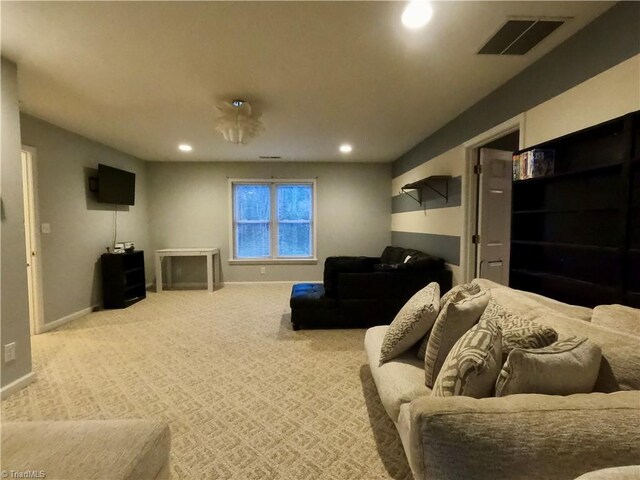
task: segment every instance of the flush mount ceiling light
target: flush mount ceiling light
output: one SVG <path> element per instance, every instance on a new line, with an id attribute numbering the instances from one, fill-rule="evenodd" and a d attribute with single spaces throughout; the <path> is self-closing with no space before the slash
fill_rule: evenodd
<path id="1" fill-rule="evenodd" d="M 225 102 L 218 108 L 221 114 L 215 121 L 215 129 L 221 133 L 227 141 L 236 144 L 248 143 L 250 139 L 261 133 L 264 129 L 263 125 L 258 119 L 259 116 L 254 114 L 250 104 L 244 100 L 236 99 L 230 103 Z"/>
<path id="2" fill-rule="evenodd" d="M 342 144 L 339 148 L 340 152 L 345 153 L 350 153 L 352 150 L 352 146 L 348 144 Z"/>
<path id="3" fill-rule="evenodd" d="M 422 27 L 428 23 L 432 17 L 433 11 L 431 4 L 427 1 L 414 0 L 407 5 L 402 15 L 401 19 L 404 26 L 410 29 L 417 29 Z"/>
<path id="4" fill-rule="evenodd" d="M 178 148 L 181 151 L 185 152 L 189 152 L 193 150 L 192 146 L 187 144 L 180 144 Z"/>

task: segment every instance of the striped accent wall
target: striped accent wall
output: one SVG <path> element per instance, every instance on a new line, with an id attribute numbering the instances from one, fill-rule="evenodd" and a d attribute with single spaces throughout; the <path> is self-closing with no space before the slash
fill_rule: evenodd
<path id="1" fill-rule="evenodd" d="M 454 284 L 461 282 L 462 237 L 465 226 L 464 212 L 465 166 L 465 142 L 504 122 L 525 113 L 525 131 L 521 133 L 526 145 L 533 145 L 526 140 L 532 138 L 536 143 L 593 125 L 638 109 L 638 84 L 640 60 L 640 31 L 637 27 L 640 16 L 640 2 L 619 2 L 590 24 L 400 157 L 393 163 L 391 189 L 392 215 L 392 245 L 418 249 L 444 258 L 454 275 Z M 399 190 L 403 185 L 417 181 L 429 175 L 450 175 L 449 188 L 451 194 L 448 202 L 424 190 L 426 200 L 422 206 Z M 560 118 L 550 126 L 549 115 Z"/>
<path id="2" fill-rule="evenodd" d="M 443 258 L 452 272 L 454 283 L 460 283 L 461 245 L 461 229 L 464 219 L 464 213 L 462 201 L 463 179 L 465 160 L 465 151 L 463 147 L 450 150 L 408 172 L 392 179 L 391 193 L 392 197 L 392 217 L 391 221 L 392 245 L 413 248 Z M 419 205 L 415 200 L 403 193 L 399 193 L 402 186 L 431 175 L 450 175 L 452 179 L 448 181 L 449 196 L 447 201 L 427 188 L 423 189 L 423 206 Z"/>
<path id="3" fill-rule="evenodd" d="M 602 72 L 640 53 L 640 29 L 638 23 L 640 16 L 640 2 L 621 1 L 560 45 L 434 133 L 393 162 L 392 175 L 396 177 L 417 167 L 425 162 L 511 118 L 548 100 Z"/>
<path id="4" fill-rule="evenodd" d="M 423 251 L 439 257 L 444 258 L 447 263 L 455 265 L 460 265 L 460 237 L 456 236 L 422 233 L 392 231 L 392 244 Z"/>
<path id="5" fill-rule="evenodd" d="M 456 207 L 461 206 L 462 176 L 457 176 L 448 181 L 448 198 L 447 200 L 428 188 L 423 189 L 422 196 L 422 205 L 409 195 L 402 193 L 392 196 L 392 213 L 412 212 L 435 209 Z M 415 196 L 415 192 L 411 192 L 411 195 Z"/>

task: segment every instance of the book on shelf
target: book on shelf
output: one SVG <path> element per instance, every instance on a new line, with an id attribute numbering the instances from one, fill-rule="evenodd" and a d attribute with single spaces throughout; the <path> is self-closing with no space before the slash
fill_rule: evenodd
<path id="1" fill-rule="evenodd" d="M 527 178 L 535 178 L 554 174 L 555 160 L 555 150 L 551 149 L 535 149 L 529 152 L 529 161 L 527 167 Z"/>
<path id="2" fill-rule="evenodd" d="M 520 156 L 520 163 L 519 178 L 520 180 L 529 178 L 527 176 L 529 156 L 529 152 L 523 152 Z"/>
<path id="3" fill-rule="evenodd" d="M 551 149 L 535 149 L 513 155 L 513 180 L 521 180 L 546 176 L 554 174 L 555 162 L 555 150 Z"/>

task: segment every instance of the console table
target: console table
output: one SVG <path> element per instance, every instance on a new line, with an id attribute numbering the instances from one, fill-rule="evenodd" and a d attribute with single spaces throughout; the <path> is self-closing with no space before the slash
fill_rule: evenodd
<path id="1" fill-rule="evenodd" d="M 206 256 L 207 262 L 207 277 L 208 291 L 213 292 L 215 286 L 219 284 L 220 279 L 219 256 L 219 248 L 174 248 L 155 250 L 155 256 L 156 278 L 156 292 L 162 292 L 162 259 L 166 256 L 169 264 L 167 271 L 167 283 L 170 289 L 172 285 L 172 278 L 171 257 L 178 256 Z M 216 261 L 214 264 L 214 257 L 216 257 Z"/>

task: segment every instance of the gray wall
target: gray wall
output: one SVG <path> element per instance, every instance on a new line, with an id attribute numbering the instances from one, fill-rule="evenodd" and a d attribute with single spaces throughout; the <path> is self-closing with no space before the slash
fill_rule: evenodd
<path id="1" fill-rule="evenodd" d="M 0 293 L 1 300 L 0 317 L 0 337 L 2 346 L 16 341 L 16 360 L 5 364 L 0 351 L 1 377 L 1 385 L 4 386 L 28 374 L 31 370 L 31 355 L 27 285 L 21 156 L 19 109 L 16 65 L 2 58 L 1 63 L 1 127 L 1 195 L 2 201 L 0 214 L 1 218 L 0 237 L 1 278 Z"/>
<path id="2" fill-rule="evenodd" d="M 522 137 L 526 146 L 531 146 L 529 138 L 542 138 L 536 127 L 542 124 L 556 137 L 570 132 L 565 130 L 556 132 L 550 125 L 563 128 L 596 116 L 598 120 L 579 127 L 583 128 L 615 117 L 601 118 L 601 111 L 617 109 L 609 106 L 603 110 L 594 97 L 601 101 L 609 95 L 614 101 L 606 103 L 619 105 L 621 98 L 634 98 L 626 92 L 617 91 L 618 85 L 607 84 L 595 94 L 587 88 L 573 95 L 571 100 L 559 101 L 556 109 L 550 108 L 547 115 L 535 114 L 536 122 L 531 122 L 533 110 L 580 86 L 603 73 L 615 69 L 640 53 L 639 2 L 619 2 L 567 40 L 422 141 L 392 163 L 392 237 L 394 245 L 409 246 L 436 254 L 446 259 L 454 273 L 454 282 L 463 280 L 465 241 L 465 197 L 459 193 L 464 192 L 468 181 L 465 168 L 465 142 L 522 113 L 526 116 Z M 444 205 L 428 201 L 423 207 L 398 192 L 403 184 L 416 181 L 425 176 L 451 174 L 450 186 L 458 197 Z M 616 116 L 638 109 L 637 101 L 631 100 Z M 634 88 L 638 90 L 638 74 L 636 67 Z M 581 121 L 577 122 L 571 117 L 581 117 Z"/>
<path id="3" fill-rule="evenodd" d="M 118 241 L 134 241 L 137 249 L 144 249 L 146 253 L 147 278 L 152 278 L 153 270 L 149 241 L 147 199 L 146 162 L 113 149 L 28 115 L 21 114 L 22 143 L 37 148 L 36 156 L 40 222 L 51 224 L 51 234 L 41 234 L 41 250 L 45 323 L 50 323 L 102 302 L 99 258 L 107 246 L 113 244 L 114 205 L 98 204 L 93 193 L 88 190 L 88 177 L 96 173 L 98 162 L 134 172 L 136 176 L 136 206 L 119 206 L 117 215 Z"/>
<path id="4" fill-rule="evenodd" d="M 394 178 L 454 147 L 529 109 L 640 53 L 640 30 L 637 25 L 640 18 L 640 2 L 621 1 L 553 50 L 411 149 L 393 162 L 393 174 Z"/>
<path id="5" fill-rule="evenodd" d="M 391 167 L 387 164 L 287 163 L 163 163 L 155 162 L 148 165 L 150 204 L 151 234 L 155 248 L 213 246 L 221 247 L 223 280 L 228 282 L 241 281 L 277 281 L 318 280 L 322 278 L 324 259 L 332 255 L 379 255 L 390 242 L 390 218 L 391 210 L 386 193 L 391 177 Z M 266 265 L 266 274 L 260 275 L 260 265 L 229 265 L 229 202 L 228 178 L 260 179 L 260 178 L 300 179 L 317 178 L 317 191 L 318 265 Z M 203 259 L 183 259 L 174 259 L 174 282 L 189 284 L 206 282 Z"/>

